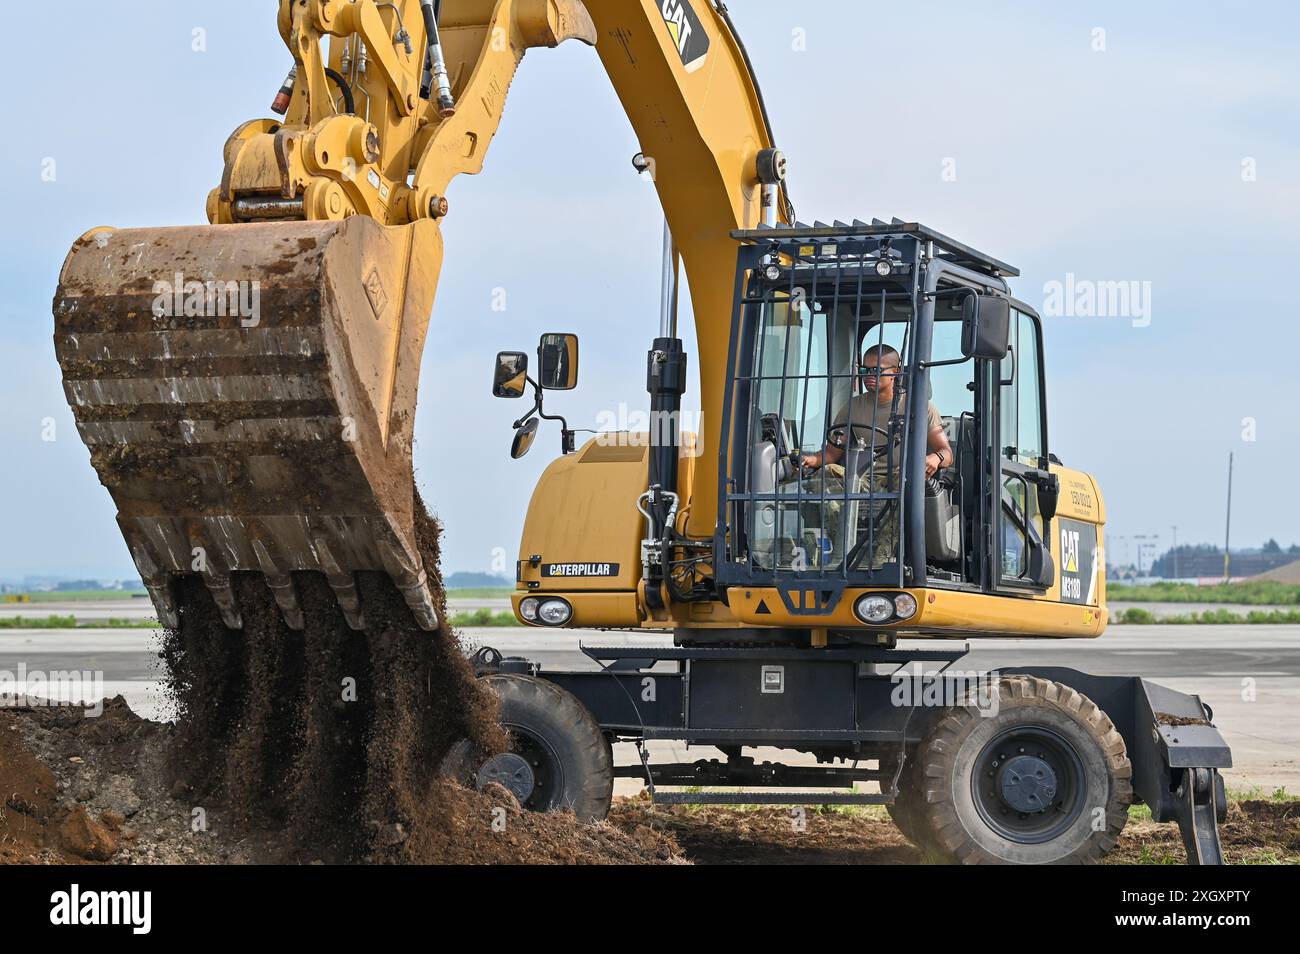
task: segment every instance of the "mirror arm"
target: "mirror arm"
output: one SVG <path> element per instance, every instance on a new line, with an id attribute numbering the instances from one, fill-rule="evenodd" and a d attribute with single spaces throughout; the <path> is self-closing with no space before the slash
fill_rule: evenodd
<path id="1" fill-rule="evenodd" d="M 557 421 L 561 422 L 562 432 L 562 453 L 567 454 L 573 453 L 575 449 L 575 431 L 569 428 L 566 418 L 561 415 L 553 415 L 546 413 L 543 407 L 543 390 L 538 382 L 530 376 L 526 376 L 525 380 L 534 387 L 534 405 L 524 416 L 514 422 L 513 427 L 517 430 L 536 414 L 539 419 Z"/>
<path id="2" fill-rule="evenodd" d="M 520 418 L 514 422 L 513 427 L 517 429 L 522 426 L 535 414 L 542 412 L 542 408 L 543 392 L 538 383 L 530 376 L 525 375 L 525 379 L 527 383 L 532 385 L 534 389 L 534 402 L 533 407 Z M 543 413 L 540 415 L 544 418 L 547 416 Z"/>
<path id="3" fill-rule="evenodd" d="M 973 359 L 969 357 L 957 357 L 959 358 L 920 362 L 919 366 L 923 369 L 961 364 Z"/>
<path id="4" fill-rule="evenodd" d="M 574 452 L 575 446 L 575 431 L 570 429 L 566 419 L 561 415 L 550 415 L 540 410 L 540 399 L 539 404 L 538 415 L 541 419 L 559 421 L 562 428 L 562 453 L 567 455 Z"/>

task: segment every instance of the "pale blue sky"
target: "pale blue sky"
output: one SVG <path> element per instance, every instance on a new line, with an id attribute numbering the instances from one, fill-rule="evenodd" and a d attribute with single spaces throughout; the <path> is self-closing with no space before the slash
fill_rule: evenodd
<path id="1" fill-rule="evenodd" d="M 1234 543 L 1300 542 L 1290 486 L 1300 463 L 1294 274 L 1300 244 L 1300 17 L 1291 3 L 1011 4 L 732 1 L 729 5 L 756 62 L 801 218 L 917 219 L 1022 268 L 1018 297 L 1040 306 L 1045 282 L 1079 279 L 1151 281 L 1151 324 L 1141 328 L 1124 319 L 1056 318 L 1046 322 L 1052 447 L 1064 460 L 1099 477 L 1114 535 L 1162 534 L 1177 523 L 1181 542 L 1221 542 L 1227 454 L 1237 452 Z M 10 48 L 10 69 L 32 105 L 0 159 L 0 424 L 1 576 L 43 573 L 121 575 L 131 563 L 63 399 L 51 343 L 50 306 L 62 258 L 86 227 L 198 223 L 220 172 L 222 143 L 236 124 L 265 113 L 288 65 L 270 0 L 66 2 L 10 9 L 11 34 L 42 39 Z M 660 218 L 655 195 L 630 169 L 637 143 L 592 50 L 572 45 L 526 56 L 483 175 L 454 182 L 445 230 L 447 251 L 424 367 L 416 455 L 417 483 L 446 526 L 446 568 L 486 571 L 498 547 L 512 563 L 531 486 L 559 445 L 552 425 L 523 462 L 508 460 L 509 426 L 519 407 L 488 395 L 492 355 L 500 348 L 531 350 L 541 330 L 573 330 L 582 336 L 582 382 L 550 403 L 582 427 L 621 403 L 644 407 L 644 353 L 656 326 Z M 554 284 L 577 264 L 592 283 L 571 289 Z M 57 419 L 58 441 L 40 440 L 44 417 Z M 206 29 L 207 52 L 191 51 L 193 28 Z M 495 287 L 507 289 L 507 311 L 490 308 Z M 1254 418 L 1257 440 L 1242 441 L 1242 418 Z M 40 179 L 46 157 L 57 162 L 56 182 Z M 1105 29 L 1105 52 L 1094 52 L 1094 28 Z M 942 178 L 946 158 L 955 159 L 956 181 Z M 1241 178 L 1246 158 L 1254 159 L 1255 182 Z"/>

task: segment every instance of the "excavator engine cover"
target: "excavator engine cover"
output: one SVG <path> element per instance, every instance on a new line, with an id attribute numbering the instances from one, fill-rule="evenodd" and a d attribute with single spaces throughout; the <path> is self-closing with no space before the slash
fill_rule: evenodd
<path id="1" fill-rule="evenodd" d="M 364 622 L 353 573 L 379 571 L 392 577 L 422 628 L 435 629 L 439 620 L 413 530 L 412 436 L 419 366 L 443 251 L 437 226 L 429 220 L 388 228 L 363 215 L 343 220 L 92 231 L 76 243 L 64 264 L 54 305 L 56 349 L 70 406 L 97 473 L 117 505 L 119 525 L 164 627 L 180 624 L 172 586 L 177 575 L 201 574 L 229 628 L 243 628 L 230 573 L 262 572 L 290 628 L 302 629 L 303 615 L 291 572 L 313 571 L 325 574 L 351 627 L 360 630 Z"/>

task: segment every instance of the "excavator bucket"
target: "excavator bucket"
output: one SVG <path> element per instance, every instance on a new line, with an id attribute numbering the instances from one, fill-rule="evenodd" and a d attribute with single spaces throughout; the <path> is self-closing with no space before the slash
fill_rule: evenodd
<path id="1" fill-rule="evenodd" d="M 342 220 L 126 230 L 97 229 L 77 241 L 64 264 L 54 305 L 55 343 L 66 395 L 94 466 L 117 506 L 120 527 L 164 627 L 180 623 L 172 587 L 178 575 L 200 574 L 230 628 L 243 627 L 230 576 L 236 570 L 262 573 L 290 627 L 301 630 L 304 617 L 291 572 L 312 571 L 325 574 L 351 627 L 365 625 L 353 573 L 378 570 L 392 577 L 422 628 L 437 628 L 437 612 L 414 536 L 412 436 L 420 360 L 442 257 L 440 230 L 429 220 L 388 228 L 363 215 Z"/>

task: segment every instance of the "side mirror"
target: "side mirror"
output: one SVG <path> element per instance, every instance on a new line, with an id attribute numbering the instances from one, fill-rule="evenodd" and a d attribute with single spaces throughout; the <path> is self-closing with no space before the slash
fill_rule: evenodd
<path id="1" fill-rule="evenodd" d="M 538 349 L 539 369 L 539 384 L 543 389 L 554 390 L 568 390 L 576 387 L 578 372 L 578 336 L 571 334 L 549 333 L 541 336 Z"/>
<path id="2" fill-rule="evenodd" d="M 527 454 L 534 442 L 538 429 L 538 418 L 531 418 L 516 429 L 511 448 L 511 458 L 517 460 Z"/>
<path id="3" fill-rule="evenodd" d="M 528 355 L 521 352 L 502 352 L 497 354 L 493 384 L 493 396 L 500 398 L 519 398 L 525 394 L 528 363 Z"/>
<path id="4" fill-rule="evenodd" d="M 1006 356 L 1010 345 L 1010 301 L 994 296 L 980 295 L 971 290 L 961 300 L 962 328 L 961 350 L 964 356 L 970 358 L 1001 360 Z"/>

